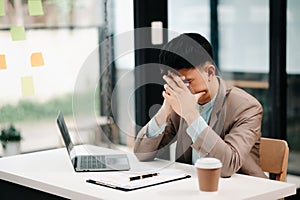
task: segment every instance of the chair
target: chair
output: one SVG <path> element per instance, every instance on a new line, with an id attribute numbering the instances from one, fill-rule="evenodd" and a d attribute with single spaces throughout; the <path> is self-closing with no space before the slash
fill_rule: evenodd
<path id="1" fill-rule="evenodd" d="M 287 142 L 283 140 L 267 138 L 261 138 L 260 149 L 260 157 L 261 167 L 264 172 L 268 172 L 276 175 L 276 180 L 285 182 L 286 181 L 287 169 L 288 162 L 289 148 Z"/>

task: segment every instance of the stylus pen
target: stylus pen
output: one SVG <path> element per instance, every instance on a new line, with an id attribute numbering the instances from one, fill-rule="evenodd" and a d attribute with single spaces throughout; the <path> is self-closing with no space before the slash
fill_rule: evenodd
<path id="1" fill-rule="evenodd" d="M 154 176 L 158 176 L 160 174 L 158 173 L 155 173 L 151 174 L 147 174 L 138 176 L 134 176 L 129 178 L 130 180 L 131 181 L 138 180 L 146 178 L 149 178 Z"/>

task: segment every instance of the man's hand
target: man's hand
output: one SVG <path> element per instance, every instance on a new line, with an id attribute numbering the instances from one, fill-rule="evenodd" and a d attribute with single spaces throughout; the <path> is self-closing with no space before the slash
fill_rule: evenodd
<path id="1" fill-rule="evenodd" d="M 158 125 L 160 126 L 166 122 L 167 118 L 171 113 L 173 110 L 172 108 L 166 100 L 165 99 L 162 106 L 155 116 L 155 119 Z"/>
<path id="2" fill-rule="evenodd" d="M 186 120 L 189 125 L 197 118 L 200 116 L 200 115 L 197 109 L 197 104 L 198 98 L 202 96 L 205 93 L 200 93 L 193 95 L 190 91 L 187 86 L 183 81 L 185 79 L 184 77 L 180 77 L 171 73 L 170 76 L 164 76 L 163 79 L 168 83 L 164 85 L 165 91 L 163 95 L 168 104 L 171 105 L 172 109 L 179 115 Z"/>

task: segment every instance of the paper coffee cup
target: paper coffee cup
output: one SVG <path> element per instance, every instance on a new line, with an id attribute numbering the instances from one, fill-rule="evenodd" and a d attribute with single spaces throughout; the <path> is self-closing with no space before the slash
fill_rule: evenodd
<path id="1" fill-rule="evenodd" d="M 199 189 L 202 191 L 209 192 L 213 192 L 218 190 L 219 181 L 222 165 L 221 161 L 215 158 L 199 158 L 195 164 L 196 170 L 197 168 L 198 181 Z"/>

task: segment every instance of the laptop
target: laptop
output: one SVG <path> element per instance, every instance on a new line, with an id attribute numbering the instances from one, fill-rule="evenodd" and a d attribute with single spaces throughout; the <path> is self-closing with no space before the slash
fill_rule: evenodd
<path id="1" fill-rule="evenodd" d="M 76 172 L 103 171 L 121 171 L 130 169 L 129 161 L 127 155 L 121 152 L 115 150 L 103 148 L 92 145 L 73 145 L 63 116 L 60 111 L 57 117 L 57 124 L 61 133 L 63 139 L 70 158 L 72 164 Z"/>

